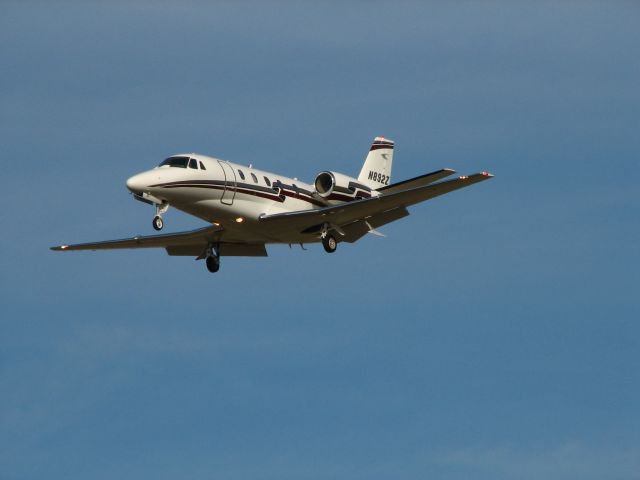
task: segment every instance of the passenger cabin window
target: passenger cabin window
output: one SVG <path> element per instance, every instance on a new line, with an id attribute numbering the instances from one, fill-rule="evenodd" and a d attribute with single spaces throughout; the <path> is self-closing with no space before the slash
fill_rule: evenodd
<path id="1" fill-rule="evenodd" d="M 206 170 L 206 169 L 203 163 L 200 160 L 199 165 L 201 170 Z"/>
<path id="2" fill-rule="evenodd" d="M 169 157 L 169 158 L 165 160 L 161 163 L 159 165 L 160 167 L 164 166 L 184 168 L 187 168 L 187 166 L 189 159 L 188 157 Z"/>
<path id="3" fill-rule="evenodd" d="M 189 162 L 189 168 L 194 169 L 198 169 L 197 161 L 196 160 L 192 158 Z"/>
<path id="4" fill-rule="evenodd" d="M 253 173 L 251 173 L 252 178 L 254 182 L 254 183 L 258 183 L 258 180 L 255 174 Z"/>
<path id="5" fill-rule="evenodd" d="M 238 169 L 238 171 L 239 175 L 242 180 L 245 180 L 245 176 L 243 172 L 241 171 L 243 170 Z"/>
<path id="6" fill-rule="evenodd" d="M 270 187 L 271 185 L 271 183 L 268 177 L 264 176 L 263 178 L 264 178 L 266 185 Z"/>

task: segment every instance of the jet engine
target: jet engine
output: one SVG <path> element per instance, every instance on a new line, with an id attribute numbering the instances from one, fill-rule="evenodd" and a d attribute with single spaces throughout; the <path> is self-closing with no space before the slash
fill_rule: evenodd
<path id="1" fill-rule="evenodd" d="M 371 189 L 368 187 L 359 183 L 356 179 L 340 173 L 329 171 L 325 171 L 317 174 L 314 184 L 317 194 L 326 199 L 349 200 L 358 197 L 362 198 L 371 196 Z"/>

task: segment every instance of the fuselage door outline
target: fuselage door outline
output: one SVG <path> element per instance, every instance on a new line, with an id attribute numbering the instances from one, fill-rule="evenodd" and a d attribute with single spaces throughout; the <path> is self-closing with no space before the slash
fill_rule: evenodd
<path id="1" fill-rule="evenodd" d="M 221 203 L 228 205 L 233 205 L 233 201 L 235 197 L 237 186 L 235 170 L 233 168 L 227 161 L 222 160 L 218 160 L 224 175 L 225 179 L 225 183 L 223 192 L 221 198 Z"/>

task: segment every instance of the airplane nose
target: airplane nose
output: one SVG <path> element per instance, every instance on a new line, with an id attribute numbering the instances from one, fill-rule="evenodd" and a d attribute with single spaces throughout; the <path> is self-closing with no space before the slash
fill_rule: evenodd
<path id="1" fill-rule="evenodd" d="M 127 187 L 132 193 L 141 194 L 144 188 L 147 186 L 144 177 L 146 176 L 143 174 L 138 174 L 129 178 L 126 182 Z"/>

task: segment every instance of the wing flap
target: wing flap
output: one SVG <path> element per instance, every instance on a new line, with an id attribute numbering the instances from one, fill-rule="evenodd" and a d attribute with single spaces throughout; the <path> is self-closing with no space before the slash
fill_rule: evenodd
<path id="1" fill-rule="evenodd" d="M 345 234 L 344 238 L 341 240 L 351 243 L 355 242 L 368 233 L 373 229 L 377 228 L 384 225 L 409 215 L 408 209 L 400 207 L 375 215 L 371 216 L 365 219 L 359 220 L 343 227 Z"/>
<path id="2" fill-rule="evenodd" d="M 266 249 L 264 244 L 247 244 L 225 243 L 219 243 L 218 248 L 219 256 L 236 256 L 259 257 L 264 257 L 268 256 Z M 201 244 L 197 245 L 191 245 L 169 246 L 165 247 L 168 255 L 173 256 L 188 256 L 204 258 L 206 249 L 209 244 Z"/>
<path id="3" fill-rule="evenodd" d="M 264 244 L 250 244 L 228 243 L 220 243 L 219 252 L 221 256 L 235 256 L 258 257 L 264 257 L 268 256 L 267 251 Z"/>
<path id="4" fill-rule="evenodd" d="M 165 247 L 167 254 L 171 256 L 190 256 L 195 257 L 206 256 L 205 253 L 206 246 L 200 245 L 180 245 L 178 246 L 169 246 Z"/>

